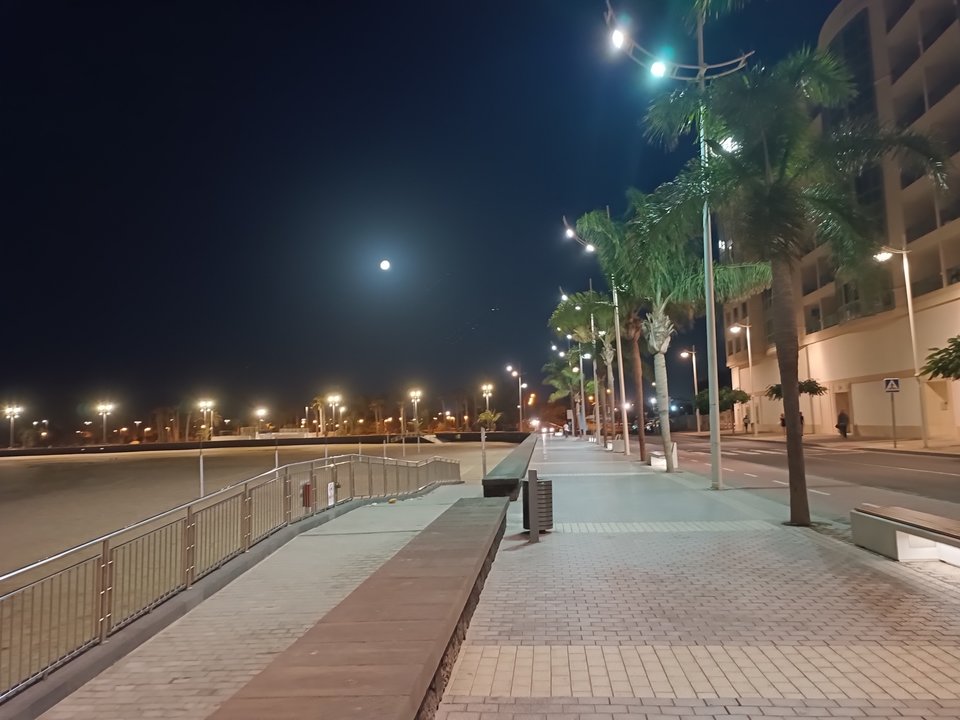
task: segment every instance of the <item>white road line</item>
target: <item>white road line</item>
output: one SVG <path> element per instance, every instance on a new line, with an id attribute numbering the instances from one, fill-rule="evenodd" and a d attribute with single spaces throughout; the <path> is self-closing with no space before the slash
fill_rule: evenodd
<path id="1" fill-rule="evenodd" d="M 870 463 L 852 462 L 848 462 L 841 460 L 834 460 L 837 464 L 858 465 L 874 467 L 879 467 L 892 470 L 901 470 L 907 472 L 911 472 L 931 474 L 951 476 L 952 477 L 960 477 L 960 473 L 954 473 L 939 471 L 927 470 L 915 468 L 908 468 Z"/>
<path id="2" fill-rule="evenodd" d="M 774 483 L 777 483 L 785 486 L 789 484 L 788 482 L 777 480 L 773 480 Z"/>
<path id="3" fill-rule="evenodd" d="M 754 478 L 758 478 L 759 476 L 755 474 L 749 473 L 743 473 L 747 476 Z"/>
<path id="4" fill-rule="evenodd" d="M 724 467 L 723 470 L 723 471 L 728 472 L 736 472 L 733 469 Z"/>
<path id="5" fill-rule="evenodd" d="M 829 493 L 811 488 L 808 488 L 809 492 L 817 494 L 829 496 L 831 494 Z"/>

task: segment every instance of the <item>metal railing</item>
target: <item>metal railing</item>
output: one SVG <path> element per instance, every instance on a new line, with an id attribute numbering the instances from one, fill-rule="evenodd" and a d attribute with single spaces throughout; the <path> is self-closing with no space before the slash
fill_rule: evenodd
<path id="1" fill-rule="evenodd" d="M 434 484 L 460 480 L 459 462 L 441 458 L 413 461 L 358 455 L 347 455 L 285 465 L 0 577 L 0 703 L 114 633 L 280 529 L 352 499 L 404 495 Z"/>

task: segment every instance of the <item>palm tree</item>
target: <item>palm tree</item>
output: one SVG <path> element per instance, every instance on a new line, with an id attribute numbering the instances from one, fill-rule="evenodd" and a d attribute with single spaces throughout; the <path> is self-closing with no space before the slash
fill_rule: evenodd
<path id="1" fill-rule="evenodd" d="M 496 424 L 500 419 L 503 413 L 491 410 L 483 410 L 478 416 L 478 424 L 483 428 L 489 431 L 492 431 L 496 429 Z"/>
<path id="2" fill-rule="evenodd" d="M 692 133 L 700 107 L 704 107 L 703 130 L 709 151 L 705 163 L 697 158 L 662 194 L 673 197 L 660 220 L 664 225 L 691 228 L 697 220 L 705 198 L 715 208 L 728 236 L 735 238 L 742 257 L 772 264 L 772 315 L 786 426 L 792 524 L 810 525 L 810 513 L 806 489 L 799 400 L 797 302 L 793 294 L 792 272 L 795 261 L 818 244 L 827 243 L 839 270 L 854 275 L 856 267 L 873 253 L 883 235 L 875 214 L 859 204 L 853 187 L 856 176 L 890 155 L 921 167 L 942 185 L 945 177 L 941 153 L 927 137 L 908 131 L 879 128 L 874 122 L 854 121 L 815 123 L 810 120 L 822 111 L 842 111 L 857 94 L 851 77 L 843 64 L 824 51 L 803 50 L 792 54 L 774 66 L 755 68 L 737 75 L 717 79 L 702 91 L 689 88 L 655 101 L 647 116 L 649 134 L 673 146 L 681 135 Z"/>
<path id="3" fill-rule="evenodd" d="M 621 228 L 602 211 L 587 213 L 577 222 L 577 232 L 597 248 L 601 264 L 614 282 L 624 285 L 626 295 L 646 306 L 641 329 L 654 358 L 657 404 L 661 435 L 668 471 L 674 471 L 669 416 L 669 393 L 665 357 L 675 330 L 675 316 L 686 314 L 703 305 L 703 266 L 691 236 L 674 233 L 672 228 L 660 221 L 664 199 L 657 194 L 647 195 L 635 191 L 631 193 L 631 218 Z M 770 285 L 770 267 L 762 262 L 743 265 L 716 265 L 715 284 L 718 298 L 730 301 L 746 297 Z"/>

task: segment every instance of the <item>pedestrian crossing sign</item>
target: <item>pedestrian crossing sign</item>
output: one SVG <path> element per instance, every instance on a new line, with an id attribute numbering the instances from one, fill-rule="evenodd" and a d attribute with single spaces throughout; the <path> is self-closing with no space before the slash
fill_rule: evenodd
<path id="1" fill-rule="evenodd" d="M 885 392 L 890 393 L 898 393 L 900 390 L 900 378 L 886 378 L 883 380 Z"/>

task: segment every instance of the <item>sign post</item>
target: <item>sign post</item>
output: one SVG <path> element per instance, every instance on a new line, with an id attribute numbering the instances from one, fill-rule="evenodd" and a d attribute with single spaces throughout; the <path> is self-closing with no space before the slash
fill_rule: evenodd
<path id="1" fill-rule="evenodd" d="M 482 426 L 480 431 L 481 439 L 481 448 L 482 470 L 482 477 L 486 477 L 487 473 L 487 466 L 486 443 L 486 429 Z"/>
<path id="2" fill-rule="evenodd" d="M 893 445 L 895 450 L 897 447 L 896 423 L 895 406 L 895 396 L 900 390 L 900 378 L 885 378 L 883 381 L 885 393 L 889 393 L 891 410 L 891 418 Z"/>

